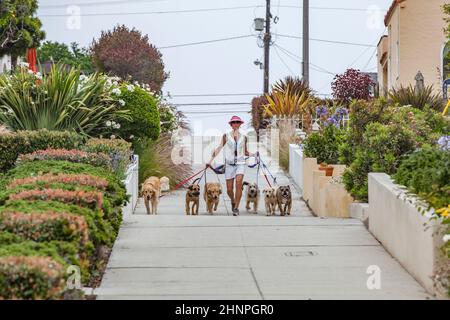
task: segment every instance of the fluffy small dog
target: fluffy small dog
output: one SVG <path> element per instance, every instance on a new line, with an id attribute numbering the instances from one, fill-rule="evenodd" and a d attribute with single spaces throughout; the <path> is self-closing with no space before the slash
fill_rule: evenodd
<path id="1" fill-rule="evenodd" d="M 289 215 L 291 214 L 292 198 L 292 193 L 289 185 L 287 186 L 280 186 L 277 188 L 276 195 L 277 200 L 280 211 L 281 216 Z"/>
<path id="2" fill-rule="evenodd" d="M 187 191 L 186 194 L 186 200 L 185 204 L 186 208 L 186 215 L 190 215 L 190 214 L 194 215 L 198 215 L 199 206 L 200 192 L 200 187 L 198 184 L 194 183 L 189 186 Z M 191 201 L 192 203 L 192 208 L 191 205 Z"/>
<path id="3" fill-rule="evenodd" d="M 268 187 L 263 190 L 263 194 L 266 210 L 266 215 L 269 216 L 275 215 L 276 207 L 278 203 L 277 200 L 276 194 L 276 190 L 272 187 Z"/>
<path id="4" fill-rule="evenodd" d="M 221 185 L 218 183 L 206 183 L 204 191 L 204 199 L 206 203 L 208 213 L 213 214 L 213 212 L 217 210 L 217 209 L 219 202 L 221 193 L 222 195 Z"/>
<path id="5" fill-rule="evenodd" d="M 251 183 L 245 182 L 244 181 L 243 186 L 247 186 L 246 199 L 246 209 L 250 211 L 250 204 L 253 203 L 253 207 L 254 213 L 257 213 L 258 207 L 258 203 L 259 199 L 260 191 L 256 183 Z"/>
<path id="6" fill-rule="evenodd" d="M 156 177 L 148 177 L 142 185 L 141 191 L 144 199 L 144 203 L 146 207 L 147 213 L 148 215 L 157 214 L 157 207 L 159 203 L 159 200 L 161 192 L 161 185 L 160 178 Z M 151 207 L 149 206 L 151 202 Z"/>

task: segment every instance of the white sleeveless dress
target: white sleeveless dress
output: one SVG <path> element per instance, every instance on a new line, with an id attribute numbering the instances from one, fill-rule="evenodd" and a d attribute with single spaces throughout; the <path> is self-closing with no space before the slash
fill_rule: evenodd
<path id="1" fill-rule="evenodd" d="M 225 167 L 225 176 L 226 180 L 233 179 L 238 175 L 244 175 L 245 173 L 246 162 L 245 157 L 245 146 L 246 136 L 239 132 L 239 139 L 236 141 L 233 136 L 233 131 L 229 131 L 226 135 L 226 143 L 224 147 Z"/>

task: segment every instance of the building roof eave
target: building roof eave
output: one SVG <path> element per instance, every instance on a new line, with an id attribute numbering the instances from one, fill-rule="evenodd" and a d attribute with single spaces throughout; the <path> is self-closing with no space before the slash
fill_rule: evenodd
<path id="1" fill-rule="evenodd" d="M 399 4 L 406 1 L 407 0 L 393 0 L 393 1 L 385 16 L 384 20 L 385 26 L 388 26 L 390 20 L 394 11 L 398 4 Z"/>

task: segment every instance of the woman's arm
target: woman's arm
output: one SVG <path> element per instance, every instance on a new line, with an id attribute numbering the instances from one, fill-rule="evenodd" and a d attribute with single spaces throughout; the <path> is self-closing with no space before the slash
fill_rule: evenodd
<path id="1" fill-rule="evenodd" d="M 245 148 L 244 152 L 246 157 L 252 157 L 256 155 L 254 154 L 249 152 L 248 145 L 248 139 L 246 135 L 245 140 Z"/>
<path id="2" fill-rule="evenodd" d="M 226 139 L 227 139 L 226 135 L 224 134 L 222 138 L 221 142 L 217 148 L 213 151 L 212 158 L 207 162 L 206 166 L 209 167 L 214 159 L 220 152 L 226 143 Z"/>

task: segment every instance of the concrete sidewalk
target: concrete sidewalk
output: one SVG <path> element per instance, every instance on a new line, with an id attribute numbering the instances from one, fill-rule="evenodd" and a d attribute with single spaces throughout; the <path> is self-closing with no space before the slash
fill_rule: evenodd
<path id="1" fill-rule="evenodd" d="M 346 219 L 321 219 L 312 216 L 297 191 L 294 191 L 294 204 L 293 217 L 266 217 L 262 201 L 259 214 L 247 213 L 241 208 L 241 217 L 230 216 L 230 201 L 222 197 L 218 213 L 213 216 L 206 215 L 205 205 L 202 200 L 199 216 L 184 216 L 184 191 L 179 191 L 161 199 L 158 216 L 146 216 L 143 204 L 139 203 L 135 215 L 124 220 L 100 288 L 95 291 L 99 299 L 425 299 L 429 297 L 425 291 L 384 249 L 358 220 Z M 381 290 L 369 290 L 366 285 L 368 277 L 367 268 L 374 265 L 381 269 Z M 246 181 L 255 181 L 256 168 L 247 172 Z M 288 177 L 282 175 L 278 177 L 280 184 L 290 183 Z M 217 176 L 208 172 L 208 181 L 217 181 Z M 260 185 L 265 185 L 260 177 Z M 219 180 L 224 183 L 222 175 Z"/>

